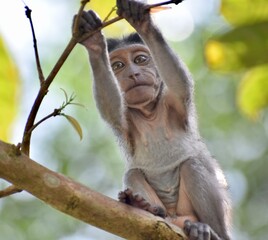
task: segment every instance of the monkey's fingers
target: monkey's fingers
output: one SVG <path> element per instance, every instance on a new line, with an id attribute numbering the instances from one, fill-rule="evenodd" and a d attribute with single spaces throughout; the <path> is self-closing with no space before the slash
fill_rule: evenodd
<path id="1" fill-rule="evenodd" d="M 117 14 L 122 17 L 133 23 L 141 22 L 145 19 L 145 15 L 150 13 L 149 12 L 148 5 L 144 4 L 144 3 L 139 1 L 123 0 L 117 0 Z"/>
<path id="2" fill-rule="evenodd" d="M 184 228 L 183 229 L 187 236 L 189 235 L 191 227 L 191 223 L 192 224 L 190 220 L 185 220 L 184 223 Z"/>
<path id="3" fill-rule="evenodd" d="M 183 229 L 185 233 L 189 238 L 190 240 L 194 239 L 203 240 L 222 240 L 214 230 L 208 225 L 200 222 L 194 223 L 188 220 L 187 219 L 184 223 L 184 229 Z"/>
<path id="4" fill-rule="evenodd" d="M 210 238 L 206 238 L 206 239 L 203 238 L 203 233 L 199 230 L 201 230 L 201 227 L 197 224 L 199 223 L 194 223 L 188 220 L 187 219 L 184 223 L 184 230 L 185 234 L 189 237 L 189 240 L 206 240 L 210 240 Z"/>
<path id="5" fill-rule="evenodd" d="M 88 27 L 90 31 L 95 30 L 102 26 L 102 24 L 101 20 L 98 15 L 94 11 L 90 10 L 87 12 L 83 12 L 82 16 L 87 23 L 87 27 Z"/>
<path id="6" fill-rule="evenodd" d="M 124 11 L 124 9 L 128 7 L 128 2 L 127 2 L 123 0 L 124 1 L 120 0 L 117 0 L 117 5 L 116 3 L 117 7 L 117 12 L 118 16 L 122 16 L 122 15 Z"/>
<path id="7" fill-rule="evenodd" d="M 222 240 L 222 238 L 220 238 L 216 232 L 212 229 L 210 227 L 210 232 L 211 238 L 209 239 L 214 240 Z"/>

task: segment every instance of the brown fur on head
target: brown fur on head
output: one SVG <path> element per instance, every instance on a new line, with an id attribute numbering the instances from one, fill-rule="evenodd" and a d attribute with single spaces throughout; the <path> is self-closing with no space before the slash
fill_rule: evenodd
<path id="1" fill-rule="evenodd" d="M 131 33 L 131 34 L 120 39 L 121 38 L 111 38 L 107 39 L 108 51 L 109 53 L 118 48 L 120 48 L 128 45 L 137 44 L 141 44 L 145 45 L 143 41 L 139 35 L 138 33 L 134 32 L 135 33 Z"/>
<path id="2" fill-rule="evenodd" d="M 154 102 L 158 102 L 163 90 L 164 85 L 162 81 L 159 76 L 159 74 L 151 56 L 150 51 L 146 44 L 143 41 L 139 34 L 135 32 L 122 38 L 113 38 L 107 39 L 107 43 L 108 51 L 110 56 L 111 66 L 114 62 L 121 61 L 127 65 L 131 63 L 135 65 L 139 68 L 133 76 L 129 76 L 133 74 L 132 66 L 128 74 L 129 69 L 128 67 L 120 70 L 114 71 L 116 77 L 118 81 L 122 91 L 124 92 L 125 99 L 129 106 L 135 107 Z M 133 59 L 128 63 L 129 55 L 134 54 L 131 58 L 135 56 L 135 52 L 139 52 L 138 51 L 150 56 L 149 59 L 150 59 L 149 63 L 143 64 L 138 64 L 132 63 Z M 141 88 L 132 88 L 136 85 L 145 85 Z M 132 91 L 127 91 L 130 89 Z"/>

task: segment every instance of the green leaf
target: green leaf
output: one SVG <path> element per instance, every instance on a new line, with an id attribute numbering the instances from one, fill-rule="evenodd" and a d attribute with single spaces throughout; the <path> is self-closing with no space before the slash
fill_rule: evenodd
<path id="1" fill-rule="evenodd" d="M 66 118 L 76 131 L 78 134 L 80 138 L 81 141 L 83 137 L 82 129 L 80 125 L 76 119 L 71 116 L 64 114 L 60 114 Z"/>
<path id="2" fill-rule="evenodd" d="M 225 72 L 232 71 L 238 71 L 246 69 L 255 66 L 268 63 L 268 22 L 263 22 L 250 26 L 246 26 L 238 27 L 227 33 L 221 36 L 216 37 L 207 42 L 205 49 L 205 57 L 208 65 L 211 69 Z"/>
<path id="3" fill-rule="evenodd" d="M 63 92 L 65 96 L 65 103 L 69 102 L 68 101 L 68 96 L 66 91 L 62 88 L 60 88 Z"/>
<path id="4" fill-rule="evenodd" d="M 243 25 L 249 25 L 260 22 L 264 21 L 268 21 L 268 1 L 266 0 L 222 0 L 221 3 L 221 12 L 226 19 L 227 21 L 236 26 Z"/>
<path id="5" fill-rule="evenodd" d="M 249 116 L 250 118 L 255 119 L 259 116 L 261 110 L 268 106 L 268 64 L 253 69 L 248 72 L 244 77 L 241 82 L 238 91 L 238 96 L 237 100 L 238 104 L 242 112 Z"/>
<path id="6" fill-rule="evenodd" d="M 70 105 L 74 105 L 84 108 L 86 108 L 85 105 L 78 103 L 71 102 Z"/>
<path id="7" fill-rule="evenodd" d="M 20 83 L 19 75 L 17 68 L 6 47 L 2 38 L 0 36 L 0 65 L 1 63 L 0 70 L 0 140 L 8 141 L 11 135 L 12 124 L 15 118 L 16 114 L 18 110 L 18 94 Z"/>

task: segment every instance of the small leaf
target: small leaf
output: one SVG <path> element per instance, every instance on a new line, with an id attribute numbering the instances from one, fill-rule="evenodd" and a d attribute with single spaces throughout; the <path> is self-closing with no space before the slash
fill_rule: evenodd
<path id="1" fill-rule="evenodd" d="M 71 102 L 70 105 L 74 105 L 79 106 L 85 108 L 85 105 L 79 103 L 75 103 Z"/>
<path id="2" fill-rule="evenodd" d="M 60 114 L 66 118 L 76 131 L 78 134 L 80 138 L 81 141 L 83 137 L 82 129 L 80 125 L 76 119 L 71 116 L 64 114 Z"/>
<path id="3" fill-rule="evenodd" d="M 67 104 L 68 100 L 68 96 L 66 92 L 63 88 L 60 88 L 63 92 L 65 96 L 65 101 Z"/>
<path id="4" fill-rule="evenodd" d="M 242 80 L 239 87 L 238 92 L 238 96 L 237 101 L 241 111 L 251 118 L 254 119 L 258 118 L 259 114 L 261 110 L 268 106 L 268 65 L 264 65 L 259 67 L 254 68 L 247 73 Z"/>

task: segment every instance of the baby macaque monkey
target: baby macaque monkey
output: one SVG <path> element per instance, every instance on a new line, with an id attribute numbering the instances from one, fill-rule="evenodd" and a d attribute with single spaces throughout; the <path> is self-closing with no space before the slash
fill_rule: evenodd
<path id="1" fill-rule="evenodd" d="M 117 0 L 117 14 L 123 17 L 134 27 L 137 32 L 122 39 L 110 39 L 106 41 L 100 30 L 81 43 L 88 49 L 94 80 L 94 94 L 97 106 L 102 117 L 109 123 L 118 139 L 126 157 L 126 172 L 124 178 L 125 190 L 119 193 L 119 200 L 163 217 L 182 228 L 190 240 L 205 240 L 230 239 L 230 202 L 227 192 L 227 184 L 222 171 L 201 140 L 198 130 L 193 97 L 193 81 L 186 67 L 170 48 L 160 32 L 152 22 L 147 5 L 140 2 L 129 0 Z M 93 11 L 83 12 L 79 27 L 81 35 L 97 29 L 102 25 L 101 21 Z"/>

